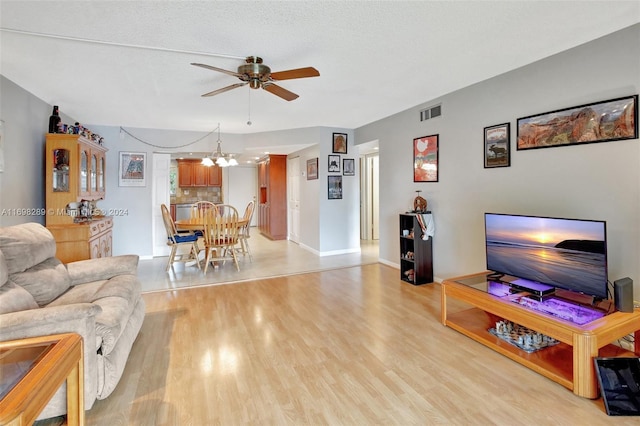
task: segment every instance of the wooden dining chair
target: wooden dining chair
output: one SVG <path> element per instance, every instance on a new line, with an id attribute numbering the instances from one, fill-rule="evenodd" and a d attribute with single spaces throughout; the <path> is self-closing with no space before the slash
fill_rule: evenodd
<path id="1" fill-rule="evenodd" d="M 182 231 L 179 233 L 166 205 L 162 203 L 161 208 L 164 225 L 167 235 L 167 245 L 171 247 L 171 251 L 166 268 L 166 272 L 172 268 L 174 262 L 186 262 L 195 261 L 199 269 L 200 265 L 198 257 L 199 250 L 197 245 L 198 235 L 191 232 L 186 233 Z M 188 253 L 183 252 L 181 253 L 177 252 L 182 248 L 189 249 Z"/>
<path id="2" fill-rule="evenodd" d="M 200 218 L 207 214 L 214 211 L 216 205 L 212 202 L 206 201 L 199 201 L 192 204 L 190 214 L 191 218 Z"/>
<path id="3" fill-rule="evenodd" d="M 250 227 L 253 215 L 255 208 L 255 200 L 248 203 L 245 209 L 243 219 L 246 220 L 246 224 L 242 226 L 239 230 L 239 247 L 236 248 L 236 252 L 243 255 L 243 256 L 248 254 L 251 262 L 252 258 L 248 241 L 250 237 Z"/>
<path id="4" fill-rule="evenodd" d="M 237 270 L 240 270 L 239 265 L 234 247 L 238 244 L 239 228 L 238 224 L 239 220 L 237 211 L 233 206 L 221 204 L 215 205 L 215 210 L 203 217 L 204 229 L 205 262 L 204 273 L 206 274 L 209 264 L 213 262 L 221 262 L 223 263 L 227 260 L 233 260 Z"/>

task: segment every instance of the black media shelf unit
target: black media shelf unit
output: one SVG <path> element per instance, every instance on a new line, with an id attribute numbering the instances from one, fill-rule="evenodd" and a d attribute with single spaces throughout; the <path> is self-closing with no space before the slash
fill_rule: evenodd
<path id="1" fill-rule="evenodd" d="M 400 240 L 400 279 L 414 285 L 433 283 L 432 236 L 426 240 L 421 239 L 422 231 L 417 219 L 416 214 L 409 213 L 405 214 L 400 214 L 399 220 Z"/>

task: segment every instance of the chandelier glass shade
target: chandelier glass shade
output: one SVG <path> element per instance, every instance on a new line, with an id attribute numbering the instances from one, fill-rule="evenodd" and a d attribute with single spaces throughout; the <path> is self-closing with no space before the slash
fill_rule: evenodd
<path id="1" fill-rule="evenodd" d="M 208 167 L 212 166 L 215 164 L 221 167 L 234 166 L 239 165 L 233 154 L 223 153 L 221 147 L 220 130 L 220 126 L 218 123 L 218 137 L 216 150 L 209 156 L 203 157 L 201 164 Z"/>

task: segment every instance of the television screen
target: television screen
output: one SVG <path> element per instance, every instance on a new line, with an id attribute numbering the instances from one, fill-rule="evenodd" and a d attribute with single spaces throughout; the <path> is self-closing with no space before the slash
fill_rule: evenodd
<path id="1" fill-rule="evenodd" d="M 487 269 L 499 273 L 529 280 L 605 299 L 607 298 L 607 284 L 606 223 L 602 221 L 485 213 L 486 255 Z"/>

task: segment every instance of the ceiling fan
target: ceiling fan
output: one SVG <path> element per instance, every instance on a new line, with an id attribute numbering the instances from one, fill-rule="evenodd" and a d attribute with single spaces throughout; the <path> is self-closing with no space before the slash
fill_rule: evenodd
<path id="1" fill-rule="evenodd" d="M 300 96 L 274 83 L 276 81 L 320 76 L 319 72 L 314 67 L 308 67 L 276 72 L 272 72 L 268 66 L 263 64 L 263 60 L 259 57 L 250 56 L 245 59 L 246 63 L 238 67 L 237 72 L 231 71 L 208 65 L 199 63 L 190 63 L 192 65 L 215 71 L 221 72 L 238 78 L 243 82 L 234 84 L 203 94 L 202 97 L 207 97 L 216 95 L 249 84 L 249 88 L 256 89 L 261 88 L 288 101 L 292 101 Z"/>

